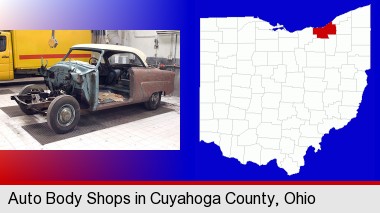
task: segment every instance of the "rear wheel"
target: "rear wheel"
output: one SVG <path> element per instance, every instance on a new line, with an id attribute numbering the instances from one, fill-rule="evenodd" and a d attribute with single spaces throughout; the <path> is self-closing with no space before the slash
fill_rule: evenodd
<path id="1" fill-rule="evenodd" d="M 146 103 L 145 101 L 145 108 L 149 110 L 155 110 L 159 107 L 161 100 L 161 92 L 155 92 L 155 94 L 154 92 Z"/>
<path id="2" fill-rule="evenodd" d="M 77 100 L 72 96 L 66 95 L 62 95 L 57 97 L 53 100 L 49 106 L 47 113 L 47 119 L 49 127 L 56 133 L 61 134 L 67 133 L 73 130 L 77 125 L 79 121 L 80 117 L 80 106 Z"/>
<path id="3" fill-rule="evenodd" d="M 23 87 L 19 93 L 19 95 L 24 95 L 33 92 L 44 92 L 44 90 L 41 86 L 33 84 L 31 84 Z M 32 115 L 37 113 L 37 112 L 31 109 L 27 109 L 26 106 L 22 105 L 19 104 L 20 109 L 26 114 L 28 115 Z"/>

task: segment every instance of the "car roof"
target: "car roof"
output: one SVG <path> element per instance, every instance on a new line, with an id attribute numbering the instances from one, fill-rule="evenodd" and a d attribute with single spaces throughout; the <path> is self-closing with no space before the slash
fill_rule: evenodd
<path id="1" fill-rule="evenodd" d="M 135 48 L 126 46 L 119 45 L 105 44 L 80 44 L 72 46 L 73 49 L 90 49 L 99 50 L 112 51 L 121 52 L 132 53 L 138 56 L 142 61 L 147 68 L 148 66 L 146 60 L 147 57 L 146 56 L 143 52 Z"/>

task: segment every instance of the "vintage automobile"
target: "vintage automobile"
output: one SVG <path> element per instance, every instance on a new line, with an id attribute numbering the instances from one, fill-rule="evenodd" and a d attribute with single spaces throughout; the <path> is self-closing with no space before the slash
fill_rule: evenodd
<path id="1" fill-rule="evenodd" d="M 44 113 L 47 117 L 47 122 L 50 128 L 56 133 L 61 134 L 72 131 L 77 125 L 79 121 L 81 110 L 95 111 L 109 108 L 138 103 L 143 103 L 148 110 L 154 110 L 159 107 L 161 100 L 161 96 L 172 93 L 174 88 L 174 81 L 175 73 L 170 71 L 164 71 L 148 66 L 145 54 L 139 50 L 131 47 L 115 45 L 97 44 L 81 44 L 73 46 L 60 62 L 47 69 L 47 64 L 40 67 L 39 72 L 44 78 L 45 84 L 50 89 L 45 91 L 42 87 L 35 85 L 28 85 L 22 88 L 18 95 L 11 96 L 11 99 L 16 101 L 22 111 L 26 114 L 31 115 L 37 113 Z M 88 62 L 71 60 L 71 56 L 78 55 L 73 52 L 81 52 L 86 51 L 91 52 L 91 57 Z"/>

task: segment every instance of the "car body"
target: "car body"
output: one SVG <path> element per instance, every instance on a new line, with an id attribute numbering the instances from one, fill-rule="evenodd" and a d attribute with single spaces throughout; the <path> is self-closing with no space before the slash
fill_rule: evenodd
<path id="1" fill-rule="evenodd" d="M 101 44 L 82 44 L 73 46 L 61 61 L 48 69 L 44 65 L 38 70 L 43 77 L 46 85 L 50 91 L 45 91 L 35 85 L 29 85 L 23 88 L 18 95 L 12 96 L 11 99 L 16 101 L 20 107 L 26 114 L 43 113 L 47 114 L 48 125 L 57 133 L 65 133 L 73 130 L 79 121 L 80 113 L 80 109 L 91 111 L 95 111 L 125 105 L 140 103 L 145 103 L 145 107 L 150 110 L 157 109 L 160 103 L 161 96 L 172 93 L 174 89 L 174 81 L 175 73 L 170 71 L 165 71 L 151 67 L 147 64 L 145 54 L 139 50 L 131 47 L 115 45 Z M 92 56 L 88 63 L 81 61 L 70 60 L 70 56 L 75 51 L 90 51 Z"/>

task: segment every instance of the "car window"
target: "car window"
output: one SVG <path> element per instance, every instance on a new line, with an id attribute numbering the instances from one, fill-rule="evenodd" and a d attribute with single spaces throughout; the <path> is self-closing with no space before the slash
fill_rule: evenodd
<path id="1" fill-rule="evenodd" d="M 2 52 L 6 50 L 6 36 L 0 36 L 0 52 Z"/>
<path id="2" fill-rule="evenodd" d="M 131 53 L 118 53 L 120 54 L 115 54 L 108 58 L 110 65 L 121 64 L 130 64 L 136 66 L 143 66 L 143 64 L 141 61 L 135 54 Z"/>

